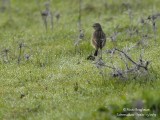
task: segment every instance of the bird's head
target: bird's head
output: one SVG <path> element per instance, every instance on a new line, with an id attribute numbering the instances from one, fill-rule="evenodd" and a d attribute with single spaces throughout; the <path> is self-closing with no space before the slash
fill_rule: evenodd
<path id="1" fill-rule="evenodd" d="M 93 26 L 94 29 L 97 30 L 102 30 L 101 25 L 98 23 L 94 23 Z"/>

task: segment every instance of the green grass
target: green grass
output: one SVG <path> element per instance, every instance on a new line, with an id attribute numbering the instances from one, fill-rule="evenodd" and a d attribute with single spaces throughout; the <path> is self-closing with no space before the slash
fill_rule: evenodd
<path id="1" fill-rule="evenodd" d="M 141 17 L 146 18 L 153 13 L 158 13 L 160 10 L 160 4 L 159 0 L 134 0 L 128 1 L 132 8 L 133 16 L 132 25 L 131 23 L 125 9 L 120 5 L 126 1 L 120 0 L 109 0 L 105 8 L 105 0 L 100 1 L 98 0 L 83 0 L 82 9 L 82 27 L 86 36 L 80 43 L 78 47 L 80 53 L 75 51 L 74 43 L 78 35 L 78 29 L 77 25 L 78 17 L 78 2 L 74 0 L 58 1 L 60 0 L 52 0 L 51 8 L 53 12 L 59 11 L 61 15 L 59 22 L 58 23 L 54 17 L 54 27 L 53 31 L 50 29 L 46 32 L 40 13 L 40 10 L 44 10 L 44 0 L 39 0 L 38 5 L 36 0 L 26 0 L 22 1 L 18 0 L 11 1 L 11 13 L 8 8 L 8 6 L 5 12 L 0 12 L 0 50 L 9 49 L 9 62 L 4 62 L 3 51 L 0 55 L 0 119 L 5 120 L 21 120 L 25 119 L 42 120 L 80 120 L 119 120 L 123 119 L 128 120 L 141 120 L 145 119 L 150 120 L 159 120 L 160 110 L 160 91 L 160 71 L 159 73 L 160 65 L 159 61 L 160 57 L 160 41 L 159 37 L 160 31 L 160 22 L 158 18 L 157 23 L 157 44 L 155 47 L 151 24 L 149 27 L 149 37 L 148 45 L 144 47 L 144 59 L 151 61 L 148 75 L 142 76 L 135 80 L 131 79 L 126 81 L 112 77 L 108 68 L 103 68 L 104 78 L 100 73 L 99 69 L 96 68 L 94 64 L 86 59 L 87 57 L 94 50 L 90 44 L 91 35 L 93 31 L 92 24 L 96 22 L 100 22 L 108 38 L 107 44 L 104 49 L 110 49 L 116 47 L 120 49 L 134 44 L 142 37 L 138 36 L 130 37 L 125 32 L 131 25 L 140 29 L 142 33 L 141 25 L 137 24 Z M 124 108 L 133 108 L 134 104 L 137 100 L 143 101 L 144 105 L 143 108 L 150 109 L 149 113 L 154 113 L 158 116 L 146 118 L 140 117 L 136 118 L 132 117 L 117 117 L 117 113 L 122 113 Z M 120 34 L 118 35 L 116 43 L 114 43 L 109 40 L 109 35 L 113 34 L 114 28 L 118 25 L 120 25 Z M 137 60 L 142 47 L 133 48 L 130 52 L 129 52 L 133 59 Z M 17 64 L 19 53 L 18 43 L 24 43 L 27 47 L 22 48 L 21 63 Z M 110 62 L 109 54 L 105 54 L 105 62 Z M 121 61 L 117 59 L 115 64 L 123 66 Z M 25 57 L 26 53 L 32 57 L 27 61 Z"/>

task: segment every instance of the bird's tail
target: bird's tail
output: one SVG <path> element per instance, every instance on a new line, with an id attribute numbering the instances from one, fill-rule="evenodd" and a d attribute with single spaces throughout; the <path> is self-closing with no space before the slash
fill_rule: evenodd
<path id="1" fill-rule="evenodd" d="M 99 49 L 95 50 L 94 56 L 97 56 L 98 54 L 98 50 Z"/>

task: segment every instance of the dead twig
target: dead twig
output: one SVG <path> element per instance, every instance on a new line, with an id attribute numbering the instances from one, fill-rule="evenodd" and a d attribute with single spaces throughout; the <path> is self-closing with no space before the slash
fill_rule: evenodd
<path id="1" fill-rule="evenodd" d="M 115 50 L 116 50 L 124 54 L 126 58 L 130 61 L 135 65 L 138 67 L 136 68 L 141 68 L 139 67 L 146 69 L 144 70 L 148 70 L 148 66 L 150 62 L 148 60 L 145 65 L 144 65 L 137 63 L 130 57 L 124 52 L 116 48 Z"/>

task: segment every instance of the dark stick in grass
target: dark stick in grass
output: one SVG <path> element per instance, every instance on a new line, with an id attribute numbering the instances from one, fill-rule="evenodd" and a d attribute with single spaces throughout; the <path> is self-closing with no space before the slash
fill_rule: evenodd
<path id="1" fill-rule="evenodd" d="M 48 29 L 47 24 L 47 18 L 49 13 L 47 4 L 46 6 L 46 10 L 42 11 L 40 4 L 38 0 L 36 0 L 36 5 L 37 3 L 38 8 L 40 11 L 40 13 L 42 17 L 43 23 L 45 27 L 47 33 L 47 27 Z"/>
<path id="2" fill-rule="evenodd" d="M 6 63 L 9 62 L 9 58 L 8 53 L 9 53 L 9 49 L 4 49 L 2 52 L 4 53 L 4 57 L 3 61 Z"/>
<path id="3" fill-rule="evenodd" d="M 51 30 L 53 31 L 54 22 L 53 21 L 53 14 L 50 10 L 50 14 L 51 26 Z"/>
<path id="4" fill-rule="evenodd" d="M 60 18 L 60 14 L 61 13 L 57 12 L 56 11 L 55 16 L 57 20 L 57 22 L 58 22 Z"/>
<path id="5" fill-rule="evenodd" d="M 18 64 L 20 64 L 22 53 L 22 51 L 23 43 L 20 43 L 19 46 L 19 53 L 18 60 Z"/>
<path id="6" fill-rule="evenodd" d="M 51 28 L 53 31 L 53 14 L 50 9 L 49 2 L 45 3 L 45 5 L 46 9 L 43 11 L 41 11 L 42 20 L 43 20 L 46 31 L 47 33 L 48 27 L 48 20 L 50 17 Z"/>
<path id="7" fill-rule="evenodd" d="M 151 21 L 154 35 L 155 46 L 157 42 L 157 35 L 156 37 L 157 31 L 156 20 L 159 16 L 160 18 L 160 13 L 156 14 L 153 15 L 149 16 L 148 15 L 148 20 L 150 20 Z"/>
<path id="8" fill-rule="evenodd" d="M 47 18 L 49 14 L 49 12 L 50 11 L 46 10 L 42 12 L 41 13 L 42 19 L 47 33 L 48 26 L 47 19 Z"/>

